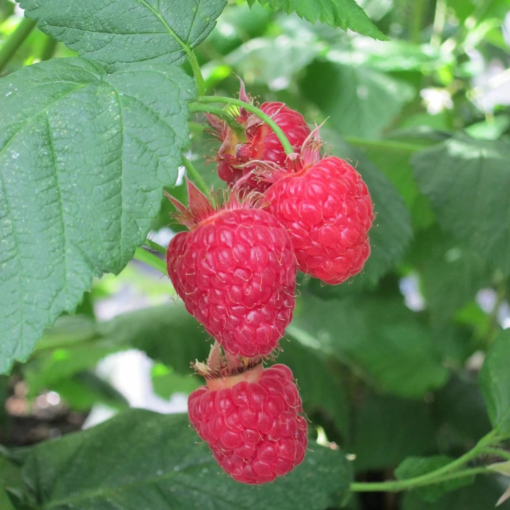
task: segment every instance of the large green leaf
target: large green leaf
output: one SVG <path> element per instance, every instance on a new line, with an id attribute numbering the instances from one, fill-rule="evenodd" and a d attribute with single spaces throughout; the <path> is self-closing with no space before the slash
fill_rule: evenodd
<path id="1" fill-rule="evenodd" d="M 109 76 L 100 65 L 81 59 L 62 59 L 43 63 L 22 69 L 0 81 L 0 107 L 4 121 L 0 128 L 0 241 L 0 373 L 7 371 L 13 360 L 25 360 L 45 327 L 50 325 L 64 311 L 73 312 L 94 277 L 106 272 L 118 273 L 131 258 L 136 247 L 142 243 L 160 206 L 163 186 L 174 184 L 181 159 L 181 149 L 188 144 L 187 112 L 186 103 L 195 93 L 194 83 L 180 68 L 161 64 L 134 64 Z"/>
<path id="2" fill-rule="evenodd" d="M 313 23 L 318 21 L 335 27 L 339 27 L 345 30 L 349 29 L 374 38 L 379 39 L 386 40 L 386 37 L 371 21 L 360 6 L 353 0 L 257 0 L 263 5 L 267 5 L 274 10 L 283 10 L 288 13 L 296 12 L 301 17 Z M 256 0 L 247 0 L 250 5 L 254 4 Z"/>
<path id="3" fill-rule="evenodd" d="M 301 86 L 306 98 L 316 104 L 329 119 L 329 124 L 345 136 L 354 136 L 366 138 L 376 138 L 380 136 L 383 130 L 399 113 L 404 104 L 413 98 L 414 91 L 408 84 L 378 71 L 365 66 L 361 66 L 353 61 L 327 62 L 317 61 L 309 66 L 307 75 L 302 82 Z"/>
<path id="4" fill-rule="evenodd" d="M 442 455 L 429 457 L 408 457 L 399 465 L 395 471 L 395 475 L 397 479 L 403 480 L 421 476 L 441 468 L 451 463 L 455 459 Z M 474 482 L 474 475 L 470 475 L 462 478 L 457 478 L 443 482 L 415 489 L 416 493 L 424 500 L 428 502 L 435 502 L 445 493 L 461 488 Z"/>
<path id="5" fill-rule="evenodd" d="M 350 484 L 350 470 L 343 454 L 314 444 L 307 453 L 304 463 L 288 475 L 270 484 L 255 488 L 235 482 L 222 472 L 204 443 L 197 444 L 198 436 L 189 426 L 187 415 L 159 415 L 145 411 L 134 410 L 125 413 L 91 430 L 37 446 L 32 451 L 23 469 L 23 475 L 37 510 L 67 510 L 72 507 L 82 510 L 103 510 L 137 508 L 184 510 L 275 508 L 279 510 L 321 510 L 338 504 Z"/>
<path id="6" fill-rule="evenodd" d="M 436 424 L 434 419 L 432 406 L 421 402 L 389 397 L 369 396 L 358 409 L 354 424 L 354 441 L 348 450 L 356 455 L 354 466 L 357 471 L 377 470 L 394 467 L 410 455 L 424 455 L 433 453 L 436 448 Z"/>
<path id="7" fill-rule="evenodd" d="M 486 401 L 488 412 L 493 426 L 498 428 L 503 434 L 510 434 L 510 372 L 509 368 L 510 358 L 510 330 L 505 330 L 500 333 L 487 353 L 483 367 L 480 374 L 480 382 L 483 394 Z"/>
<path id="8" fill-rule="evenodd" d="M 439 145 L 416 154 L 413 159 L 416 178 L 421 191 L 428 196 L 441 226 L 450 231 L 460 240 L 468 243 L 476 250 L 487 256 L 495 266 L 500 268 L 506 273 L 510 273 L 510 172 L 508 162 L 510 158 L 510 143 L 502 141 L 497 142 L 476 140 L 460 135 Z"/>
<path id="9" fill-rule="evenodd" d="M 288 330 L 290 335 L 303 343 L 307 343 L 339 358 L 356 370 L 360 370 L 382 390 L 406 397 L 420 397 L 428 390 L 440 387 L 446 383 L 448 373 L 441 363 L 429 331 L 418 322 L 411 311 L 406 308 L 400 299 L 391 298 L 383 299 L 375 299 L 367 296 L 325 301 L 305 294 L 300 300 L 298 313 Z"/>
<path id="10" fill-rule="evenodd" d="M 20 0 L 21 7 L 25 9 L 26 16 L 37 21 L 41 30 L 84 56 L 105 64 L 117 64 L 147 61 L 171 63 L 179 63 L 191 49 L 201 43 L 214 27 L 216 19 L 225 7 L 227 0 L 188 0 L 184 1 L 168 0 L 110 0 L 106 3 L 102 0 L 70 0 L 63 3 L 59 0 Z"/>

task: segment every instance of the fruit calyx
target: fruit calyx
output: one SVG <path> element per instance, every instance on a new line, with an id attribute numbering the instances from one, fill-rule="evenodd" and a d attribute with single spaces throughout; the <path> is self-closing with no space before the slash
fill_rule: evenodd
<path id="1" fill-rule="evenodd" d="M 260 197 L 257 193 L 243 193 L 238 190 L 224 191 L 222 196 L 221 205 L 215 207 L 210 201 L 197 187 L 194 183 L 187 179 L 186 180 L 188 195 L 188 208 L 183 204 L 165 191 L 165 196 L 170 200 L 177 210 L 173 217 L 180 223 L 187 227 L 191 230 L 208 221 L 211 221 L 213 217 L 226 211 L 238 209 L 249 209 L 257 207 Z M 216 196 L 216 203 L 220 202 L 218 194 Z"/>

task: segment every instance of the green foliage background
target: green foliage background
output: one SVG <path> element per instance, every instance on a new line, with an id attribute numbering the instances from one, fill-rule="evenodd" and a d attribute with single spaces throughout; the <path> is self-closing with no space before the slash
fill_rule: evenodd
<path id="1" fill-rule="evenodd" d="M 88 1 L 20 0 L 27 16 L 38 23 L 8 56 L 9 45 L 22 22 L 10 0 L 0 0 L 0 375 L 0 400 L 7 402 L 15 382 L 25 381 L 29 403 L 45 392 L 56 391 L 72 411 L 87 412 L 97 403 L 106 404 L 120 413 L 115 418 L 90 430 L 25 449 L 0 448 L 0 506 L 1 510 L 254 508 L 299 509 L 403 509 L 488 510 L 508 487 L 508 478 L 474 474 L 416 489 L 394 499 L 362 494 L 350 483 L 413 479 L 440 468 L 474 448 L 492 429 L 505 441 L 510 438 L 510 334 L 501 327 L 508 324 L 510 260 L 510 71 L 509 0 L 189 0 L 185 2 L 141 0 Z M 185 192 L 178 175 L 184 150 L 209 185 L 221 186 L 208 160 L 218 145 L 204 130 L 204 116 L 187 112 L 199 93 L 193 79 L 193 53 L 204 77 L 206 95 L 236 96 L 240 76 L 258 101 L 282 101 L 303 113 L 310 125 L 323 123 L 327 152 L 352 161 L 369 187 L 377 215 L 371 235 L 372 254 L 362 274 L 334 288 L 301 275 L 295 319 L 289 327 L 278 360 L 289 365 L 296 376 L 311 425 L 311 445 L 305 463 L 286 478 L 257 489 L 242 487 L 222 474 L 183 416 L 164 416 L 128 408 L 124 398 L 93 370 L 106 355 L 135 348 L 156 362 L 152 373 L 155 391 L 166 398 L 178 392 L 189 393 L 201 383 L 191 376 L 190 361 L 206 358 L 210 340 L 176 298 L 168 278 L 157 279 L 138 263 L 127 265 L 150 231 L 179 227 L 171 222 L 163 187 L 184 202 Z M 137 291 L 149 307 L 98 322 L 94 310 L 126 284 Z M 473 468 L 510 457 L 504 449 L 500 458 L 488 452 L 469 466 Z M 0 409 L 0 433 L 12 426 L 12 416 Z M 500 70 L 483 82 L 480 77 L 495 67 Z"/>

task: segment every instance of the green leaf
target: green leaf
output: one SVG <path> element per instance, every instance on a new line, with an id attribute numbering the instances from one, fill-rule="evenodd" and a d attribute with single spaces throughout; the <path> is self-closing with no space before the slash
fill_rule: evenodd
<path id="1" fill-rule="evenodd" d="M 237 483 L 222 472 L 205 443 L 197 444 L 198 436 L 189 426 L 187 415 L 160 415 L 140 410 L 132 410 L 88 431 L 66 437 L 58 441 L 41 444 L 33 449 L 22 471 L 33 500 L 41 510 L 65 510 L 73 506 L 82 510 L 110 510 L 113 504 L 116 508 L 148 508 L 155 510 L 182 510 L 213 508 L 231 509 L 276 508 L 280 510 L 295 510 L 299 508 L 318 510 L 337 505 L 348 488 L 351 477 L 348 464 L 341 452 L 327 449 L 314 444 L 307 453 L 304 463 L 288 475 L 271 483 L 255 488 Z"/>
<path id="2" fill-rule="evenodd" d="M 319 410 L 326 412 L 334 421 L 337 429 L 347 438 L 350 434 L 350 410 L 348 398 L 342 385 L 335 373 L 328 365 L 325 358 L 320 351 L 294 340 L 290 332 L 291 342 L 281 341 L 282 352 L 278 355 L 277 362 L 288 365 L 291 369 L 297 382 L 304 405 L 305 411 L 309 413 Z"/>
<path id="3" fill-rule="evenodd" d="M 118 273 L 131 258 L 136 247 L 141 245 L 160 206 L 163 186 L 174 184 L 181 159 L 181 149 L 188 144 L 187 112 L 186 103 L 195 93 L 194 83 L 180 68 L 159 64 L 135 64 L 109 76 L 100 65 L 82 59 L 57 59 L 19 70 L 0 81 L 0 108 L 6 121 L 0 126 L 0 279 L 0 373 L 6 372 L 14 359 L 25 360 L 45 327 L 51 325 L 63 311 L 73 312 L 93 278 L 107 272 Z"/>
<path id="4" fill-rule="evenodd" d="M 267 5 L 274 10 L 283 10 L 289 14 L 295 12 L 301 17 L 312 23 L 319 21 L 334 27 L 339 27 L 345 30 L 349 29 L 377 39 L 386 40 L 386 37 L 371 21 L 360 6 L 353 0 L 257 0 L 263 5 Z"/>
<path id="5" fill-rule="evenodd" d="M 441 226 L 455 235 L 459 240 L 467 242 L 471 247 L 488 257 L 494 266 L 498 267 L 506 273 L 510 273 L 510 174 L 507 163 L 510 159 L 510 143 L 475 140 L 462 135 L 458 136 L 415 155 L 413 159 L 415 174 L 421 192 L 428 196 Z"/>
<path id="6" fill-rule="evenodd" d="M 301 84 L 305 97 L 316 104 L 329 119 L 328 124 L 345 136 L 352 136 L 366 138 L 376 138 L 380 136 L 383 130 L 399 113 L 404 104 L 411 100 L 414 95 L 414 89 L 407 84 L 388 75 L 351 61 L 345 62 L 321 62 L 317 61 L 308 67 L 308 72 Z"/>
<path id="7" fill-rule="evenodd" d="M 510 372 L 509 368 L 510 352 L 510 330 L 505 330 L 500 333 L 487 353 L 485 361 L 480 374 L 480 384 L 486 403 L 490 419 L 494 427 L 504 434 L 510 433 Z"/>
<path id="8" fill-rule="evenodd" d="M 406 459 L 399 465 L 395 471 L 396 479 L 403 480 L 421 476 L 441 468 L 451 463 L 454 459 L 443 455 L 429 457 L 410 457 Z M 454 479 L 415 489 L 417 494 L 424 500 L 432 503 L 437 501 L 443 494 L 460 488 L 473 483 L 475 478 L 474 475 Z"/>
<path id="9" fill-rule="evenodd" d="M 355 277 L 354 281 L 361 280 L 370 286 L 376 284 L 378 280 L 399 263 L 412 237 L 411 219 L 403 201 L 389 180 L 365 157 L 361 151 L 347 144 L 344 140 L 331 130 L 323 130 L 322 134 L 332 154 L 350 161 L 361 174 L 369 189 L 373 201 L 376 218 L 369 234 L 371 243 L 371 254 L 361 274 Z M 330 288 L 333 293 L 336 288 Z"/>
<path id="10" fill-rule="evenodd" d="M 494 477 L 477 477 L 474 484 L 446 494 L 434 503 L 429 503 L 425 502 L 412 492 L 406 493 L 403 498 L 402 510 L 487 510 L 494 509 L 497 501 L 507 487 Z M 510 502 L 507 502 L 498 507 L 498 510 L 510 510 Z"/>
<path id="11" fill-rule="evenodd" d="M 3 510 L 15 510 L 15 509 L 10 500 L 5 489 L 3 488 L 1 484 L 0 485 L 0 508 Z"/>
<path id="12" fill-rule="evenodd" d="M 419 323 L 412 312 L 404 306 L 400 299 L 391 298 L 379 299 L 366 296 L 347 298 L 340 301 L 333 300 L 323 301 L 305 294 L 298 302 L 299 309 L 294 320 L 288 330 L 289 334 L 303 343 L 311 345 L 337 357 L 356 370 L 360 371 L 383 391 L 406 397 L 420 397 L 428 390 L 441 387 L 446 383 L 448 372 L 442 365 L 429 331 Z"/>
<path id="13" fill-rule="evenodd" d="M 104 64 L 119 64 L 148 61 L 170 63 L 181 63 L 186 54 L 203 41 L 215 26 L 215 21 L 227 3 L 227 0 L 188 0 L 181 2 L 170 0 L 110 0 L 105 4 L 104 0 L 68 0 L 64 6 L 60 0 L 20 0 L 20 6 L 25 9 L 25 14 L 28 18 L 36 20 L 41 30 L 84 56 Z"/>
<path id="14" fill-rule="evenodd" d="M 175 393 L 180 392 L 178 393 L 190 394 L 202 384 L 198 377 L 191 377 L 191 373 L 187 375 L 188 376 L 176 374 L 174 370 L 162 364 L 158 363 L 154 365 L 151 371 L 151 376 L 153 388 L 155 393 L 163 398 L 168 399 Z"/>
<path id="15" fill-rule="evenodd" d="M 357 455 L 354 464 L 356 471 L 378 470 L 396 466 L 407 457 L 411 455 L 425 455 L 436 451 L 436 425 L 434 419 L 432 406 L 419 402 L 390 397 L 374 396 L 369 396 L 358 409 L 353 428 L 355 437 L 353 444 L 349 446 L 349 451 Z"/>

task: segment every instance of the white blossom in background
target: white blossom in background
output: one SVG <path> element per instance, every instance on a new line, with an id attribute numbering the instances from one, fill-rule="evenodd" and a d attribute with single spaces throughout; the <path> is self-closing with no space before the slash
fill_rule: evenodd
<path id="1" fill-rule="evenodd" d="M 420 91 L 420 94 L 423 99 L 423 101 L 428 113 L 432 115 L 435 115 L 440 113 L 446 109 L 453 109 L 453 102 L 450 93 L 446 89 L 434 88 L 425 88 Z"/>

